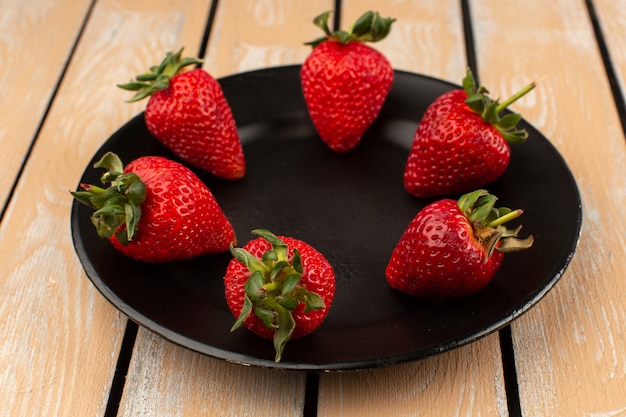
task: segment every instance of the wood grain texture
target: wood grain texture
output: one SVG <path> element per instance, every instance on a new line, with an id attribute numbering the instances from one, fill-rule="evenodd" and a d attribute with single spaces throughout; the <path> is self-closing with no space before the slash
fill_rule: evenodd
<path id="1" fill-rule="evenodd" d="M 378 11 L 382 17 L 390 17 L 398 19 L 392 24 L 391 32 L 384 40 L 369 45 L 384 53 L 394 69 L 410 71 L 447 80 L 459 85 L 467 65 L 465 51 L 460 3 L 456 1 L 395 0 L 391 1 L 367 0 L 345 0 L 343 3 L 341 27 L 346 30 L 365 12 L 369 10 Z"/>
<path id="2" fill-rule="evenodd" d="M 210 5 L 210 0 L 98 0 L 73 57 L 69 55 L 89 2 L 13 0 L 0 2 L 0 49 L 6 62 L 0 71 L 0 110 L 5 116 L 0 132 L 0 175 L 13 179 L 31 139 L 37 130 L 63 66 L 70 63 L 0 227 L 0 416 L 103 416 L 126 321 L 88 282 L 73 251 L 68 225 L 71 201 L 69 195 L 96 149 L 119 127 L 144 108 L 145 102 L 125 104 L 129 94 L 114 87 L 159 62 L 165 52 L 185 46 L 191 56 L 199 50 Z M 471 5 L 480 80 L 504 98 L 532 79 L 540 81 L 538 89 L 512 106 L 554 143 L 577 176 L 583 200 L 584 224 L 578 252 L 557 287 L 512 325 L 523 416 L 626 417 L 626 265 L 625 218 L 620 209 L 626 205 L 626 142 L 583 0 L 523 1 L 474 0 Z M 193 353 L 140 328 L 118 415 L 182 416 L 203 415 L 238 416 L 303 415 L 305 375 L 234 365 Z M 497 334 L 426 360 L 370 371 L 324 374 L 320 376 L 318 416 L 506 416 L 507 410 Z M 205 66 L 215 77 L 268 66 L 303 62 L 310 49 L 301 43 L 320 35 L 310 19 L 335 5 L 332 0 L 220 0 Z M 374 9 L 399 19 L 388 39 L 376 45 L 396 68 L 426 74 L 458 83 L 466 68 L 459 1 L 397 0 L 344 0 L 343 22 L 348 25 L 365 10 Z M 625 0 L 593 0 L 622 90 L 626 87 Z M 10 181 L 0 183 L 0 202 L 4 202 Z"/>
<path id="3" fill-rule="evenodd" d="M 16 0 L 1 2 L 0 11 L 0 53 L 3 57 L 3 64 L 0 68 L 0 112 L 3 116 L 3 121 L 0 127 L 0 143 L 2 147 L 0 160 L 0 205 L 4 205 L 13 182 L 39 126 L 74 41 L 89 8 L 89 1 L 54 1 L 31 0 L 25 1 Z M 60 20 L 64 25 L 56 25 Z"/>
<path id="4" fill-rule="evenodd" d="M 160 60 L 165 50 L 177 47 L 181 42 L 197 49 L 203 32 L 207 6 L 197 2 L 151 1 L 133 2 L 133 10 L 112 0 L 98 2 L 45 122 L 0 229 L 0 261 L 3 266 L 0 278 L 2 300 L 0 310 L 0 416 L 102 416 L 104 411 L 126 320 L 100 296 L 85 276 L 74 253 L 69 230 L 69 217 L 72 200 L 67 190 L 74 189 L 83 170 L 95 151 L 109 135 L 139 110 L 141 105 L 131 106 L 122 102 L 128 96 L 114 85 L 145 69 L 145 63 L 136 57 L 143 57 L 153 62 Z M 53 56 L 52 48 L 66 54 L 71 41 L 58 45 L 50 39 L 41 52 Z M 78 5 L 65 4 L 55 17 L 64 23 L 63 16 L 71 16 Z M 76 37 L 79 30 L 69 28 L 58 31 L 68 30 Z M 42 2 L 43 8 L 52 7 L 52 2 Z M 4 16 L 4 1 L 0 7 L 0 15 Z"/>
<path id="5" fill-rule="evenodd" d="M 507 408 L 498 336 L 491 335 L 475 343 L 425 360 L 380 370 L 355 373 L 321 375 L 320 379 L 319 416 L 445 416 L 507 416 Z M 466 68 L 462 30 L 461 10 L 457 1 L 400 1 L 386 2 L 346 0 L 342 15 L 343 26 L 348 26 L 367 10 L 377 10 L 385 17 L 395 17 L 399 20 L 394 23 L 389 37 L 373 46 L 385 54 L 394 67 L 438 77 L 460 84 Z"/>
<path id="6" fill-rule="evenodd" d="M 577 253 L 561 281 L 545 299 L 512 326 L 523 413 L 530 416 L 626 416 L 626 308 L 626 257 L 624 235 L 626 220 L 621 208 L 626 204 L 625 141 L 584 1 L 564 1 L 544 2 L 536 0 L 509 2 L 482 0 L 471 3 L 481 82 L 505 98 L 530 80 L 540 80 L 538 89 L 513 107 L 552 141 L 565 158 L 577 179 L 583 202 L 583 228 Z M 606 12 L 616 19 L 618 5 L 612 2 Z M 623 47 L 624 27 L 613 33 Z M 559 202 L 555 201 L 554 212 L 545 215 L 557 215 Z"/>
<path id="7" fill-rule="evenodd" d="M 309 0 L 305 2 L 298 0 L 230 0 L 226 2 L 220 2 L 204 68 L 216 77 L 257 69 L 281 65 L 302 63 L 312 48 L 303 44 L 320 36 L 324 33 L 312 23 L 314 17 L 327 10 L 332 10 L 334 6 L 333 0 Z"/>
<path id="8" fill-rule="evenodd" d="M 499 349 L 498 338 L 490 336 L 464 347 L 423 360 L 377 370 L 321 375 L 320 390 L 317 415 L 327 417 L 339 416 L 343 417 L 412 416 L 507 416 L 507 408 Z"/>
<path id="9" fill-rule="evenodd" d="M 271 370 L 257 367 L 247 367 L 218 360 L 175 346 L 146 330 L 140 329 L 134 357 L 129 371 L 124 396 L 128 399 L 123 402 L 118 415 L 122 417 L 147 416 L 171 417 L 180 416 L 277 416 L 294 417 L 301 416 L 304 403 L 304 379 L 301 374 Z"/>

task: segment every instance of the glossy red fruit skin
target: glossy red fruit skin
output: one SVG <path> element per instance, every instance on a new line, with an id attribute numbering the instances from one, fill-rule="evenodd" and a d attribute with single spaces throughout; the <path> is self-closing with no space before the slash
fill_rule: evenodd
<path id="1" fill-rule="evenodd" d="M 345 44 L 330 38 L 315 47 L 303 64 L 301 71 L 301 80 L 304 96 L 311 119 L 322 140 L 334 151 L 340 153 L 348 152 L 358 144 L 365 132 L 377 117 L 393 83 L 394 74 L 391 65 L 384 55 L 361 42 L 351 41 Z"/>
<path id="2" fill-rule="evenodd" d="M 291 339 L 301 337 L 314 331 L 320 326 L 326 317 L 333 301 L 336 288 L 335 276 L 332 266 L 322 254 L 305 242 L 290 237 L 278 236 L 289 246 L 289 258 L 293 255 L 294 248 L 300 252 L 303 266 L 303 273 L 299 284 L 309 291 L 317 293 L 324 300 L 325 308 L 304 313 L 305 305 L 301 302 L 292 314 L 296 324 Z M 242 310 L 245 291 L 244 286 L 251 274 L 244 264 L 233 258 L 227 267 L 224 279 L 225 293 L 228 306 L 235 318 L 239 316 Z M 275 331 L 268 329 L 252 312 L 242 325 L 264 339 L 272 339 Z M 272 245 L 264 238 L 257 238 L 244 245 L 243 249 L 260 258 Z"/>
<path id="3" fill-rule="evenodd" d="M 492 278 L 502 263 L 503 253 L 494 251 L 485 263 L 486 248 L 474 237 L 472 225 L 459 208 L 455 200 L 445 199 L 427 205 L 410 222 L 393 251 L 385 272 L 388 283 L 392 288 L 416 297 L 459 297 L 471 295 L 484 287 Z"/>
<path id="4" fill-rule="evenodd" d="M 236 243 L 235 233 L 232 226 L 208 188 L 192 171 L 177 162 L 161 157 L 148 156 L 136 159 L 126 166 L 125 173 L 134 172 L 146 184 L 146 198 L 141 207 L 141 216 L 136 237 L 127 245 L 121 244 L 114 235 L 109 239 L 114 247 L 127 256 L 141 261 L 157 263 L 190 258 L 205 254 L 213 254 L 228 251 L 231 243 Z"/>
<path id="5" fill-rule="evenodd" d="M 417 197 L 430 198 L 467 192 L 479 188 L 494 181 L 504 173 L 510 161 L 510 146 L 494 126 L 484 121 L 481 116 L 469 108 L 465 103 L 468 95 L 462 90 L 452 90 L 437 98 L 427 109 L 415 133 L 411 150 L 405 167 L 404 178 L 405 189 L 411 194 Z"/>
<path id="6" fill-rule="evenodd" d="M 246 163 L 233 114 L 218 82 L 208 73 L 200 68 L 173 75 L 167 89 L 157 91 L 150 98 L 145 111 L 146 125 L 151 134 L 191 166 L 202 169 L 216 176 L 227 179 L 239 179 L 245 175 Z"/>

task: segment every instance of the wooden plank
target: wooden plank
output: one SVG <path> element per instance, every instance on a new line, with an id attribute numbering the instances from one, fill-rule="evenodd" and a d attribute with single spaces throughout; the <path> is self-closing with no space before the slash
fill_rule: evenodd
<path id="1" fill-rule="evenodd" d="M 404 416 L 427 415 L 440 416 L 465 415 L 500 416 L 507 414 L 507 406 L 498 336 L 491 335 L 475 343 L 425 360 L 380 370 L 352 373 L 322 375 L 320 379 L 319 416 Z M 392 2 L 358 1 L 345 1 L 342 15 L 343 25 L 349 25 L 366 10 L 377 10 L 385 17 L 396 17 L 390 36 L 385 40 L 373 46 L 385 54 L 395 68 L 430 75 L 460 84 L 467 64 L 465 59 L 461 12 L 458 1 L 398 1 Z"/>
<path id="2" fill-rule="evenodd" d="M 301 416 L 304 403 L 305 380 L 301 373 L 283 372 L 256 367 L 246 367 L 211 358 L 174 345 L 146 330 L 140 329 L 119 415 L 128 417 L 141 415 L 184 416 L 214 415 L 219 416 Z"/>
<path id="3" fill-rule="evenodd" d="M 626 414 L 626 341 L 623 336 L 626 331 L 626 257 L 624 235 L 626 220 L 622 210 L 626 202 L 625 141 L 584 1 L 544 1 L 504 2 L 493 0 L 471 2 L 481 81 L 506 97 L 529 80 L 540 80 L 539 88 L 528 98 L 513 107 L 550 139 L 564 156 L 578 182 L 583 202 L 583 228 L 577 253 L 560 283 L 542 302 L 516 322 L 512 328 L 523 414 L 531 416 L 572 416 L 577 415 L 616 416 Z M 624 2 L 598 2 L 602 12 L 616 52 L 623 46 L 624 29 L 611 22 L 623 15 Z M 559 202 L 555 201 L 554 212 L 545 215 L 557 215 Z"/>
<path id="4" fill-rule="evenodd" d="M 120 410 L 121 416 L 149 415 L 300 416 L 304 405 L 304 393 L 305 375 L 300 373 L 286 373 L 232 364 L 190 352 L 142 330 L 139 333 Z M 239 0 L 219 3 L 205 61 L 204 68 L 216 77 L 269 66 L 300 63 L 308 49 L 303 43 L 317 35 L 311 21 L 316 14 L 332 7 L 332 1 L 299 2 L 293 1 L 268 1 L 260 2 Z"/>
<path id="5" fill-rule="evenodd" d="M 322 375 L 320 381 L 318 409 L 318 415 L 326 417 L 335 416 L 349 417 L 353 416 L 370 417 L 385 415 L 402 417 L 407 416 L 437 416 L 460 415 L 503 416 L 507 415 L 507 410 L 498 340 L 497 336 L 490 336 L 464 347 L 423 360 L 377 370 Z"/>
<path id="6" fill-rule="evenodd" d="M 72 200 L 67 191 L 74 188 L 83 170 L 95 151 L 109 135 L 139 110 L 141 105 L 126 105 L 127 93 L 115 88 L 116 84 L 145 69 L 145 63 L 160 60 L 164 51 L 186 43 L 191 49 L 198 49 L 207 13 L 207 3 L 150 0 L 133 2 L 132 7 L 113 1 L 98 2 L 65 77 L 0 228 L 0 250 L 2 302 L 0 306 L 0 382 L 1 416 L 100 416 L 104 413 L 126 320 L 100 296 L 85 276 L 74 253 L 69 230 L 69 217 Z M 53 42 L 54 33 L 42 40 L 41 53 L 50 57 L 63 53 L 72 36 L 66 35 L 65 43 Z M 74 8 L 84 7 L 73 3 L 63 5 L 54 17 L 64 24 L 45 25 L 64 32 L 65 17 L 75 13 Z M 47 2 L 43 10 L 57 10 Z M 46 51 L 58 47 L 62 52 Z"/>
<path id="7" fill-rule="evenodd" d="M 4 204 L 14 180 L 34 137 L 71 49 L 73 43 L 89 8 L 89 1 L 64 1 L 48 2 L 41 0 L 24 2 L 3 2 L 0 6 L 0 53 L 3 57 L 3 64 L 0 68 L 0 114 L 4 115 L 0 133 L 0 141 L 2 148 L 0 155 L 0 175 L 3 179 L 0 183 L 0 206 Z M 58 21 L 63 21 L 63 25 L 55 25 Z"/>
<path id="8" fill-rule="evenodd" d="M 302 63 L 310 51 L 310 47 L 303 44 L 320 36 L 321 30 L 313 25 L 312 21 L 314 17 L 323 12 L 334 8 L 333 0 L 309 0 L 305 2 L 297 0 L 268 0 L 264 1 L 244 0 L 234 0 L 220 5 L 212 35 L 212 40 L 204 68 L 216 77 L 257 69 L 281 65 Z"/>

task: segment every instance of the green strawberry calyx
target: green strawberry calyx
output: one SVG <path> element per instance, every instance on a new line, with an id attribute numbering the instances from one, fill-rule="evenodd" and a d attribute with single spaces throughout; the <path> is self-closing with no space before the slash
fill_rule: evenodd
<path id="1" fill-rule="evenodd" d="M 467 95 L 465 102 L 473 111 L 481 115 L 484 121 L 493 125 L 501 134 L 508 143 L 514 144 L 523 143 L 529 135 L 525 129 L 518 129 L 517 126 L 521 119 L 521 115 L 516 113 L 510 113 L 500 118 L 500 113 L 510 105 L 532 90 L 536 87 L 536 83 L 532 82 L 524 87 L 506 100 L 500 103 L 498 98 L 496 101 L 486 95 L 490 92 L 483 86 L 477 86 L 472 71 L 468 68 L 465 78 L 463 80 L 463 89 Z"/>
<path id="2" fill-rule="evenodd" d="M 137 93 L 127 102 L 136 102 L 150 96 L 156 92 L 168 88 L 171 78 L 182 71 L 182 69 L 188 66 L 202 63 L 203 61 L 197 58 L 189 57 L 182 58 L 183 47 L 177 53 L 167 52 L 165 57 L 160 65 L 151 67 L 149 71 L 136 76 L 135 80 L 131 80 L 129 83 L 116 85 L 120 88 L 130 91 L 134 91 Z"/>
<path id="3" fill-rule="evenodd" d="M 244 264 L 250 272 L 250 276 L 244 285 L 245 293 L 242 311 L 231 329 L 233 331 L 240 327 L 248 316 L 253 312 L 269 330 L 275 330 L 273 341 L 276 354 L 275 361 L 279 363 L 286 343 L 290 340 L 296 325 L 292 313 L 301 302 L 305 304 L 305 312 L 325 308 L 325 304 L 322 298 L 316 293 L 306 290 L 303 286 L 299 285 L 303 272 L 301 255 L 297 249 L 293 248 L 293 256 L 289 259 L 289 249 L 286 243 L 268 230 L 256 229 L 251 232 L 271 243 L 272 247 L 262 255 L 260 259 L 241 248 L 236 248 L 231 245 L 231 253 L 233 257 Z"/>
<path id="4" fill-rule="evenodd" d="M 461 211 L 467 218 L 473 226 L 475 235 L 479 242 L 486 246 L 485 263 L 494 251 L 494 250 L 502 252 L 514 252 L 530 248 L 534 242 L 533 236 L 531 235 L 524 239 L 517 238 L 522 227 L 521 225 L 516 228 L 511 230 L 506 228 L 504 224 L 519 217 L 524 213 L 522 209 L 512 210 L 506 207 L 495 208 L 495 204 L 497 197 L 489 193 L 485 189 L 480 189 L 461 196 L 458 201 L 458 206 Z"/>
<path id="5" fill-rule="evenodd" d="M 123 173 L 123 165 L 119 157 L 111 152 L 107 152 L 99 161 L 94 164 L 94 168 L 103 168 L 107 170 L 101 177 L 101 181 L 104 185 L 109 184 L 108 189 L 93 185 L 81 183 L 82 191 L 70 191 L 70 194 L 83 204 L 95 209 L 91 216 L 91 220 L 95 227 L 99 236 L 108 239 L 115 235 L 122 244 L 128 244 L 136 235 L 141 214 L 141 205 L 146 197 L 146 186 L 135 173 Z"/>
<path id="6" fill-rule="evenodd" d="M 314 48 L 326 40 L 331 39 L 344 43 L 353 41 L 360 42 L 376 42 L 385 38 L 390 32 L 392 23 L 397 20 L 394 18 L 382 18 L 378 12 L 370 11 L 365 12 L 352 26 L 348 31 L 343 30 L 331 31 L 328 25 L 328 20 L 332 12 L 327 11 L 314 18 L 313 23 L 324 31 L 325 35 L 314 40 L 306 43 Z"/>

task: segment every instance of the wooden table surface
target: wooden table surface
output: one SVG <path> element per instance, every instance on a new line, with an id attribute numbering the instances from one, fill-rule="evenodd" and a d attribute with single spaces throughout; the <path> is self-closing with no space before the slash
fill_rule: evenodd
<path id="1" fill-rule="evenodd" d="M 626 139 L 626 0 L 429 1 L 319 0 L 136 0 L 15 0 L 0 2 L 0 113 L 4 117 L 0 129 L 0 207 L 0 405 L 0 416 L 375 416 L 626 416 L 626 215 Z M 310 49 L 302 43 L 319 36 L 311 19 L 324 10 L 336 10 L 343 27 L 368 9 L 398 18 L 389 37 L 375 46 L 387 56 L 394 68 L 436 77 L 459 84 L 468 65 L 475 69 L 482 83 L 504 98 L 532 80 L 540 81 L 537 89 L 511 107 L 547 137 L 564 157 L 577 181 L 583 204 L 583 225 L 577 252 L 558 284 L 538 304 L 506 328 L 462 347 L 422 360 L 367 371 L 312 374 L 246 367 L 194 353 L 135 325 L 108 303 L 88 280 L 72 247 L 69 218 L 72 201 L 69 195 L 94 153 L 113 132 L 145 108 L 145 102 L 127 104 L 128 94 L 114 86 L 161 60 L 164 52 L 185 46 L 188 53 L 205 57 L 204 68 L 216 77 L 267 67 L 302 63 Z"/>

